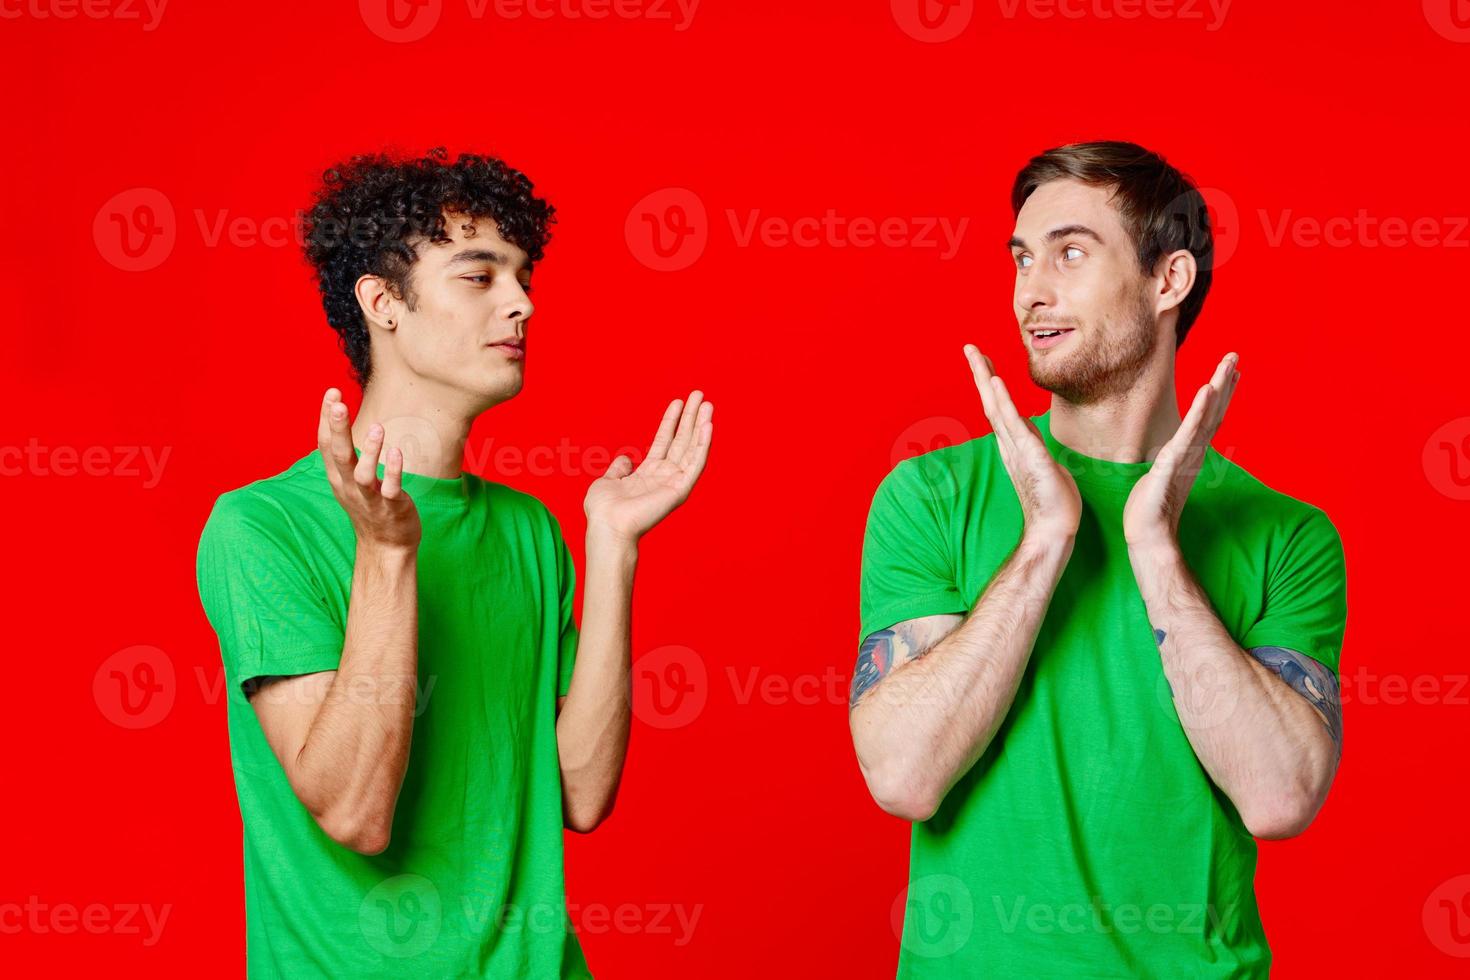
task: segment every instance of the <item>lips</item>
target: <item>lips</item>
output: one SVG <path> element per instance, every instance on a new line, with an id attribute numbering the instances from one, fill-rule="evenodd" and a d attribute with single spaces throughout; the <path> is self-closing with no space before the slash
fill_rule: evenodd
<path id="1" fill-rule="evenodd" d="M 1056 345 L 1062 342 L 1070 335 L 1075 332 L 1074 328 L 1041 327 L 1037 328 L 1029 328 L 1033 347 L 1037 349 L 1045 349 Z"/>
<path id="2" fill-rule="evenodd" d="M 498 351 L 513 359 L 520 359 L 525 357 L 525 343 L 523 339 L 513 338 L 487 345 L 489 349 Z"/>

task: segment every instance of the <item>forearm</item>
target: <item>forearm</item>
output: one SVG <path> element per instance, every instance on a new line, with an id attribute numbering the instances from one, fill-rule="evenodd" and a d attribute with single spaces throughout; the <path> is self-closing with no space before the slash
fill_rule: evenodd
<path id="1" fill-rule="evenodd" d="M 298 796 L 330 835 L 357 850 L 375 854 L 386 846 L 409 755 L 417 690 L 417 591 L 415 550 L 370 550 L 359 546 L 354 565 L 350 601 L 341 662 L 301 746 L 287 770 Z"/>
<path id="2" fill-rule="evenodd" d="M 932 815 L 952 786 L 974 765 L 993 739 L 1014 698 L 1053 593 L 1072 551 L 1073 537 L 1024 538 L 999 569 L 965 621 L 926 652 L 899 667 L 852 708 L 851 727 L 860 765 L 874 797 L 885 810 L 908 819 L 923 820 Z"/>
<path id="3" fill-rule="evenodd" d="M 571 828 L 585 833 L 596 827 L 612 809 L 625 760 L 631 719 L 631 602 L 638 555 L 636 542 L 589 529 L 582 623 L 575 666 L 566 699 L 557 719 L 557 737 L 562 778 L 565 823 Z"/>
<path id="4" fill-rule="evenodd" d="M 1324 801 L 1336 767 L 1337 745 L 1314 706 L 1232 640 L 1174 542 L 1129 548 L 1130 559 L 1160 651 L 1163 667 L 1183 729 L 1206 772 L 1234 803 L 1248 829 L 1257 837 L 1290 837 L 1305 828 Z"/>

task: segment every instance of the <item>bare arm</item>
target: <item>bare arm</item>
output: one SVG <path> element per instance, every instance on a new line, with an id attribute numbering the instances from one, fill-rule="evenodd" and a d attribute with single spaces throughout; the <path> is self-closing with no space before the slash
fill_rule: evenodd
<path id="1" fill-rule="evenodd" d="M 951 788 L 982 756 L 1011 706 L 1053 592 L 1071 552 L 1072 541 L 1023 541 L 1000 568 L 968 617 L 949 615 L 922 617 L 870 635 L 862 647 L 851 694 L 850 725 L 861 771 L 876 802 L 886 811 L 908 820 L 929 820 Z"/>
<path id="2" fill-rule="evenodd" d="M 1233 641 L 1177 549 L 1132 554 L 1136 575 L 1160 649 L 1164 669 L 1184 731 L 1205 770 L 1235 804 L 1248 830 L 1257 837 L 1279 839 L 1301 834 L 1325 801 L 1340 754 L 1341 719 L 1335 679 L 1327 668 L 1294 651 L 1267 646 L 1247 652 Z"/>
<path id="3" fill-rule="evenodd" d="M 1001 381 L 993 376 L 988 360 L 968 345 L 966 351 L 1002 459 L 1022 506 L 1026 529 L 1019 544 L 999 569 L 967 617 L 940 615 L 910 620 L 869 636 L 861 648 L 850 699 L 850 727 L 860 767 L 875 801 L 889 813 L 911 820 L 928 820 L 952 787 L 982 755 L 1010 708 L 1053 593 L 1070 556 L 1081 511 L 1080 496 L 1070 475 L 1052 459 L 1034 425 L 1019 415 Z"/>
<path id="4" fill-rule="evenodd" d="M 1299 652 L 1266 646 L 1247 651 L 1236 644 L 1215 613 L 1208 596 L 1188 568 L 1176 539 L 1179 517 L 1208 445 L 1222 418 L 1238 378 L 1233 355 L 1225 357 L 1211 382 L 1200 389 L 1179 429 L 1132 492 L 1124 515 L 1130 560 L 1147 610 L 1182 727 L 1203 767 L 1234 804 L 1248 830 L 1255 836 L 1274 840 L 1302 833 L 1325 801 L 1340 757 L 1342 726 L 1336 679 L 1327 668 Z"/>
<path id="5" fill-rule="evenodd" d="M 612 811 L 625 761 L 631 721 L 631 602 L 640 537 L 686 500 L 704 467 L 712 437 L 712 407 L 696 389 L 686 402 L 676 399 L 668 406 L 647 456 L 635 470 L 627 456 L 618 456 L 589 490 L 584 506 L 588 520 L 583 622 L 569 691 L 558 707 L 557 734 L 562 777 L 565 826 L 579 832 L 591 832 Z"/>
<path id="6" fill-rule="evenodd" d="M 360 460 L 355 457 L 345 409 L 333 388 L 324 400 L 318 439 L 334 491 L 353 521 L 357 539 L 350 603 L 340 664 L 337 670 L 268 680 L 250 697 L 263 732 L 298 798 L 330 837 L 358 853 L 377 854 L 388 846 L 395 806 L 406 768 L 414 718 L 417 665 L 417 604 L 416 561 L 420 530 L 416 511 L 401 486 L 402 454 L 396 449 L 389 451 L 382 482 L 375 473 L 384 440 L 381 426 L 373 425 Z"/>

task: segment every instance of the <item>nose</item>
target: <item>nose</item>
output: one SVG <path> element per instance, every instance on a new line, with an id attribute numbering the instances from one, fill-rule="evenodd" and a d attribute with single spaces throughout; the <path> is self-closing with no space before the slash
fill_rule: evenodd
<path id="1" fill-rule="evenodd" d="M 501 318 L 508 321 L 526 321 L 534 312 L 535 308 L 524 288 L 519 283 L 515 284 L 513 292 L 501 306 L 498 312 Z"/>
<path id="2" fill-rule="evenodd" d="M 1057 300 L 1054 281 L 1049 273 L 1044 262 L 1037 262 L 1023 275 L 1018 275 L 1015 300 L 1019 312 L 1025 316 L 1033 316 L 1054 308 Z"/>

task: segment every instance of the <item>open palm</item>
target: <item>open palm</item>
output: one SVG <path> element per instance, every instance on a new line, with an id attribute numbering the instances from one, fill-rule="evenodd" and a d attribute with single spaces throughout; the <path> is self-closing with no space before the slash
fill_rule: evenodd
<path id="1" fill-rule="evenodd" d="M 1222 359 L 1210 381 L 1200 388 L 1177 431 L 1158 453 L 1151 468 L 1134 485 L 1124 509 L 1125 541 L 1133 547 L 1151 544 L 1168 544 L 1175 541 L 1182 511 L 1204 460 L 1206 451 L 1221 423 L 1239 378 L 1236 353 L 1229 353 Z"/>
<path id="2" fill-rule="evenodd" d="M 613 460 L 605 474 L 591 484 L 584 502 L 590 535 L 597 528 L 635 541 L 686 500 L 704 468 L 712 438 L 712 403 L 704 402 L 702 391 L 694 390 L 686 403 L 676 398 L 666 410 L 652 444 L 644 460 L 635 468 L 627 455 L 620 455 Z"/>

